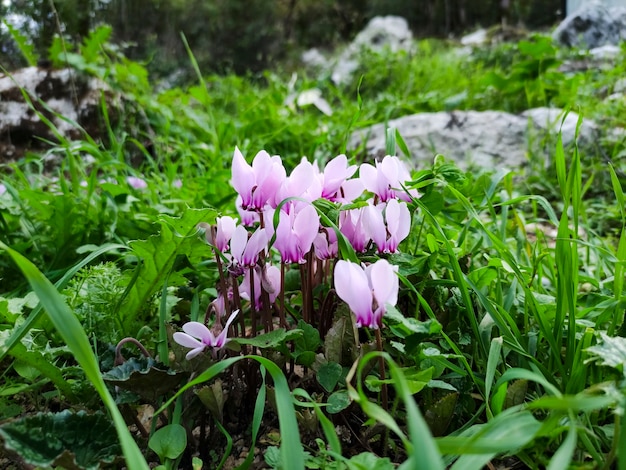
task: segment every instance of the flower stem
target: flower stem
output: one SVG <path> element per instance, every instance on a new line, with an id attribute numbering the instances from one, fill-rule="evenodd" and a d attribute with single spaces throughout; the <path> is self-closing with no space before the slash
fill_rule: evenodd
<path id="1" fill-rule="evenodd" d="M 257 327 L 256 308 L 255 304 L 254 273 L 254 269 L 253 267 L 250 268 L 250 308 L 251 316 L 250 314 L 251 322 L 251 328 L 252 338 L 256 337 L 257 331 Z"/>
<path id="2" fill-rule="evenodd" d="M 381 393 L 382 406 L 385 411 L 388 411 L 388 395 L 387 384 L 383 382 L 386 380 L 385 369 L 385 363 L 384 359 L 381 355 L 379 358 L 379 370 L 380 378 L 382 382 Z M 377 348 L 380 352 L 383 352 L 382 338 L 381 333 L 379 327 L 375 332 Z"/>
<path id="3" fill-rule="evenodd" d="M 281 267 L 280 294 L 279 292 L 280 297 L 279 316 L 280 326 L 287 329 L 285 314 L 285 294 L 284 290 L 285 284 L 286 267 L 284 262 L 281 262 Z"/>

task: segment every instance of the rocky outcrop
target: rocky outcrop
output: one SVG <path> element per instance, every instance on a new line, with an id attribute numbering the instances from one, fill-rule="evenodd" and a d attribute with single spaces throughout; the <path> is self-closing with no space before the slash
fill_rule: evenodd
<path id="1" fill-rule="evenodd" d="M 570 112 L 563 121 L 563 110 L 551 108 L 535 108 L 518 115 L 497 111 L 458 111 L 414 114 L 359 130 L 352 135 L 349 148 L 356 149 L 363 146 L 368 155 L 381 156 L 385 154 L 386 127 L 396 128 L 406 143 L 412 158 L 417 164 L 427 165 L 431 164 L 436 154 L 442 154 L 463 169 L 474 167 L 486 169 L 497 169 L 502 168 L 515 169 L 523 166 L 528 162 L 529 141 L 542 142 L 549 135 L 555 136 L 561 128 L 563 143 L 567 146 L 574 141 L 578 114 Z M 582 144 L 595 142 L 598 128 L 590 121 L 584 121 L 577 140 Z M 549 154 L 553 153 L 554 147 L 547 149 Z"/>
<path id="2" fill-rule="evenodd" d="M 607 45 L 617 45 L 626 38 L 626 7 L 614 6 L 609 7 L 597 2 L 590 2 L 567 16 L 556 29 L 553 34 L 555 41 L 564 46 L 592 49 Z"/>
<path id="3" fill-rule="evenodd" d="M 106 96 L 110 114 L 114 114 L 113 95 L 105 83 L 97 79 L 80 76 L 76 71 L 68 69 L 55 70 L 37 67 L 29 67 L 14 72 L 9 75 L 0 75 L 0 162 L 12 161 L 21 157 L 28 151 L 43 151 L 49 147 L 46 141 L 58 142 L 57 133 L 69 140 L 80 139 L 86 132 L 94 138 L 103 134 L 104 129 L 101 119 L 101 97 Z M 26 93 L 28 100 L 23 97 Z"/>
<path id="4" fill-rule="evenodd" d="M 374 17 L 341 54 L 337 59 L 331 74 L 331 80 L 336 84 L 343 84 L 350 80 L 353 73 L 358 69 L 360 56 L 365 50 L 377 53 L 382 53 L 387 50 L 392 52 L 405 51 L 410 52 L 413 48 L 413 36 L 407 22 L 404 18 L 396 16 L 386 16 L 384 17 Z"/>

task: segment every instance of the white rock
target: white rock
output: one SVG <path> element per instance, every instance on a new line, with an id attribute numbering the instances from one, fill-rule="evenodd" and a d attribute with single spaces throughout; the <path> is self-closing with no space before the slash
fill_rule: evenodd
<path id="1" fill-rule="evenodd" d="M 355 150 L 364 142 L 368 155 L 379 156 L 385 155 L 385 131 L 387 127 L 396 128 L 406 143 L 412 158 L 416 163 L 430 165 L 435 154 L 442 154 L 465 170 L 471 166 L 487 169 L 497 169 L 501 168 L 516 169 L 525 165 L 528 159 L 529 143 L 529 131 L 545 135 L 549 133 L 556 135 L 560 127 L 563 111 L 558 109 L 538 108 L 519 115 L 498 111 L 463 111 L 428 113 L 421 113 L 403 117 L 356 131 L 351 137 L 350 148 Z M 563 126 L 563 141 L 566 146 L 573 142 L 576 124 L 578 117 L 575 113 L 568 113 Z M 591 122 L 585 121 L 578 139 L 593 142 L 597 127 Z"/>
<path id="2" fill-rule="evenodd" d="M 480 29 L 472 33 L 462 37 L 460 41 L 463 46 L 478 46 L 486 44 L 488 41 L 488 34 L 486 29 Z"/>
<path id="3" fill-rule="evenodd" d="M 407 22 L 404 18 L 396 16 L 386 16 L 384 17 L 374 17 L 362 31 L 358 34 L 350 45 L 339 56 L 331 75 L 331 80 L 336 84 L 343 84 L 350 80 L 359 65 L 359 58 L 363 51 L 371 51 L 376 53 L 405 51 L 409 52 L 413 50 L 413 36 Z"/>
<path id="4" fill-rule="evenodd" d="M 21 157 L 28 149 L 41 150 L 46 146 L 41 139 L 56 141 L 55 134 L 41 118 L 40 114 L 54 124 L 56 131 L 71 140 L 82 137 L 82 130 L 67 119 L 87 130 L 94 138 L 101 129 L 97 117 L 100 113 L 100 101 L 103 92 L 108 99 L 107 103 L 111 105 L 109 111 L 111 115 L 115 115 L 113 107 L 117 104 L 109 87 L 103 82 L 94 78 L 87 78 L 70 69 L 53 70 L 35 67 L 29 67 L 15 71 L 9 75 L 0 74 L 0 160 L 10 160 Z M 27 94 L 33 106 L 24 99 L 23 92 Z"/>
<path id="5" fill-rule="evenodd" d="M 554 31 L 553 38 L 561 45 L 592 49 L 609 44 L 617 45 L 626 38 L 626 7 L 620 6 L 609 7 L 597 1 L 593 1 L 585 4 L 579 9 L 568 15 Z"/>

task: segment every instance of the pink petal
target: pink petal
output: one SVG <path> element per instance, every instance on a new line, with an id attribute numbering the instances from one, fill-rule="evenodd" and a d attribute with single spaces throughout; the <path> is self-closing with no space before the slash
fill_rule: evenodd
<path id="1" fill-rule="evenodd" d="M 185 355 L 186 360 L 190 360 L 199 355 L 204 351 L 205 347 L 204 346 L 201 348 L 197 348 L 190 351 Z"/>
<path id="2" fill-rule="evenodd" d="M 368 277 L 378 306 L 384 310 L 387 304 L 394 306 L 397 302 L 399 283 L 397 275 L 396 277 L 397 266 L 393 266 L 384 259 L 381 259 L 366 268 L 367 277 Z"/>
<path id="3" fill-rule="evenodd" d="M 172 335 L 175 342 L 184 347 L 191 348 L 204 348 L 205 344 L 198 340 L 185 333 L 176 332 Z"/>
<path id="4" fill-rule="evenodd" d="M 383 159 L 379 167 L 379 171 L 385 176 L 385 178 L 390 185 L 395 188 L 399 186 L 398 184 L 399 178 L 399 160 L 397 156 L 392 156 L 386 155 Z"/>
<path id="5" fill-rule="evenodd" d="M 295 217 L 293 225 L 293 230 L 299 242 L 299 247 L 303 255 L 310 251 L 313 241 L 318 233 L 319 231 L 319 216 L 316 209 L 311 204 L 301 209 Z"/>
<path id="6" fill-rule="evenodd" d="M 376 194 L 378 194 L 378 171 L 375 167 L 370 164 L 365 163 L 360 165 L 359 172 L 359 178 L 363 185 L 366 190 Z"/>
<path id="7" fill-rule="evenodd" d="M 247 209 L 251 203 L 252 195 L 252 189 L 255 185 L 255 175 L 252 167 L 248 165 L 239 149 L 236 147 L 234 152 L 231 173 L 231 183 L 234 188 L 241 197 L 243 209 Z"/>
<path id="8" fill-rule="evenodd" d="M 216 227 L 217 225 L 215 245 L 218 250 L 222 252 L 226 251 L 228 247 L 228 244 L 235 230 L 236 226 L 236 219 L 228 216 L 224 216 L 216 218 Z"/>
<path id="9" fill-rule="evenodd" d="M 334 282 L 336 293 L 343 301 L 347 303 L 351 311 L 356 314 L 358 322 L 372 316 L 372 293 L 365 273 L 358 264 L 343 260 L 339 260 L 336 265 L 334 272 Z"/>
<path id="10" fill-rule="evenodd" d="M 227 337 L 229 328 L 231 324 L 237 316 L 240 310 L 234 310 L 231 314 L 226 323 L 223 329 L 217 337 L 214 342 L 212 346 L 219 349 L 223 347 L 229 340 Z"/>
<path id="11" fill-rule="evenodd" d="M 232 236 L 230 244 L 230 249 L 232 257 L 239 263 L 242 264 L 243 253 L 248 243 L 248 231 L 241 225 L 236 227 Z"/>
<path id="12" fill-rule="evenodd" d="M 184 332 L 191 336 L 199 339 L 205 344 L 210 344 L 211 340 L 214 338 L 213 335 L 207 327 L 203 323 L 197 322 L 186 322 L 182 328 Z"/>
<path id="13" fill-rule="evenodd" d="M 380 253 L 384 251 L 387 239 L 387 231 L 380 208 L 372 205 L 370 205 L 363 208 L 364 223 L 369 235 L 376 244 Z"/>
<path id="14" fill-rule="evenodd" d="M 252 235 L 249 239 L 246 247 L 242 256 L 242 264 L 245 266 L 252 266 L 256 264 L 258 260 L 259 253 L 267 247 L 268 240 L 267 235 L 265 229 L 257 229 Z"/>

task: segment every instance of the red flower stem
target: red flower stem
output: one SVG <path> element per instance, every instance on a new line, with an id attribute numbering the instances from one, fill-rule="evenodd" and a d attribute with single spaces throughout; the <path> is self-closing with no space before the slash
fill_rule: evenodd
<path id="1" fill-rule="evenodd" d="M 237 309 L 241 310 L 241 298 L 239 294 L 239 287 L 237 281 L 233 278 L 232 284 L 233 286 L 233 300 L 234 304 Z M 239 322 L 241 331 L 239 333 L 241 337 L 245 337 L 245 319 L 242 311 L 238 316 L 239 318 Z"/>
<path id="2" fill-rule="evenodd" d="M 284 285 L 286 271 L 285 269 L 286 267 L 284 262 L 281 262 L 281 273 L 280 290 L 280 294 L 279 292 L 280 298 L 279 315 L 280 327 L 287 328 L 286 320 L 285 315 L 285 294 L 284 290 L 285 284 Z"/>
<path id="3" fill-rule="evenodd" d="M 256 308 L 255 303 L 254 274 L 254 266 L 250 268 L 250 308 L 251 316 L 250 314 L 251 320 L 251 332 L 253 339 L 257 334 L 257 327 Z"/>
<path id="4" fill-rule="evenodd" d="M 132 337 L 126 337 L 119 341 L 116 347 L 115 354 L 115 358 L 114 365 L 120 365 L 124 363 L 125 359 L 121 353 L 121 349 L 123 345 L 130 342 L 137 346 L 140 350 L 144 357 L 148 358 L 152 357 L 145 347 L 136 339 Z"/>
<path id="5" fill-rule="evenodd" d="M 217 248 L 214 248 L 215 258 L 216 256 L 216 262 L 218 269 L 219 280 L 221 291 L 222 296 L 223 295 L 225 308 L 226 318 L 230 317 L 231 311 L 231 307 L 230 303 L 228 299 L 228 288 L 226 280 L 223 271 L 223 266 Z"/>
<path id="6" fill-rule="evenodd" d="M 382 383 L 381 392 L 381 397 L 383 409 L 388 412 L 388 395 L 387 384 L 383 382 L 386 380 L 385 371 L 385 363 L 384 359 L 381 355 L 379 358 L 379 370 L 380 378 Z M 375 332 L 377 347 L 380 352 L 383 352 L 382 337 L 379 327 Z"/>

